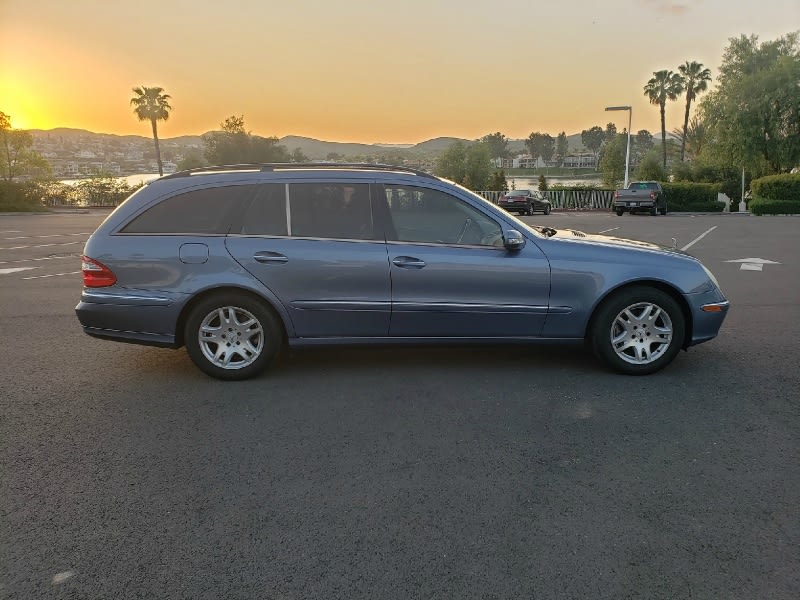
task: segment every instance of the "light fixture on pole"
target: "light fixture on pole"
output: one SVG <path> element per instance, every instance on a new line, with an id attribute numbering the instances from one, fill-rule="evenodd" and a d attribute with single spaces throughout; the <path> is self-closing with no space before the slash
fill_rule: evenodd
<path id="1" fill-rule="evenodd" d="M 629 111 L 629 121 L 627 137 L 627 143 L 625 165 L 625 172 L 624 187 L 627 188 L 629 181 L 630 148 L 631 140 L 632 106 L 613 106 L 604 108 L 607 111 Z"/>

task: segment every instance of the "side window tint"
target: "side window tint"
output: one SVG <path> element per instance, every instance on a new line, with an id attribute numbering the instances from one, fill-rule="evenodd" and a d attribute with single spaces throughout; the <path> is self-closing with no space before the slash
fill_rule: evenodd
<path id="1" fill-rule="evenodd" d="M 503 246 L 502 231 L 498 223 L 466 202 L 448 194 L 437 190 L 407 186 L 386 186 L 387 199 L 393 232 L 396 241 L 450 244 L 497 246 Z"/>
<path id="2" fill-rule="evenodd" d="M 368 184 L 303 183 L 289 185 L 291 235 L 299 237 L 311 237 L 345 239 L 373 239 L 373 221 Z"/>
<path id="3" fill-rule="evenodd" d="M 242 221 L 241 233 L 248 235 L 286 236 L 288 232 L 287 228 L 286 205 L 286 191 L 285 184 L 265 184 L 260 186 L 249 206 L 245 211 Z"/>
<path id="4" fill-rule="evenodd" d="M 227 234 L 234 219 L 237 219 L 243 207 L 255 194 L 258 186 L 250 185 L 241 185 L 199 189 L 169 197 L 153 206 L 137 217 L 120 231 L 124 233 L 153 234 Z"/>

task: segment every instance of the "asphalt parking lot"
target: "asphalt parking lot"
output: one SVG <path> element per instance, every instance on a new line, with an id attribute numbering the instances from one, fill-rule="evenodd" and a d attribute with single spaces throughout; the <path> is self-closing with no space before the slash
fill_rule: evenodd
<path id="1" fill-rule="evenodd" d="M 286 354 L 264 377 L 230 384 L 209 379 L 192 366 L 185 352 L 97 341 L 83 334 L 73 312 L 81 287 L 79 256 L 86 239 L 107 213 L 0 216 L 0 329 L 4 341 L 0 394 L 0 598 L 776 598 L 800 598 L 800 218 L 673 214 L 659 217 L 574 212 L 523 218 L 528 222 L 676 245 L 703 259 L 733 304 L 718 338 L 683 353 L 661 373 L 638 378 L 615 375 L 575 349 L 502 347 L 306 350 Z"/>

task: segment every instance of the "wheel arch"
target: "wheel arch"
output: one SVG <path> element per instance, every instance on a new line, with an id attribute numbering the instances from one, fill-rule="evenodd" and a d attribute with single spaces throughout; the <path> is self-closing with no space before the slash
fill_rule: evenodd
<path id="1" fill-rule="evenodd" d="M 649 287 L 657 289 L 669 295 L 672 299 L 676 301 L 682 312 L 684 318 L 685 332 L 684 340 L 682 348 L 687 349 L 691 341 L 693 326 L 692 312 L 687 301 L 677 288 L 667 283 L 657 280 L 645 280 L 629 281 L 608 290 L 606 292 L 593 307 L 590 317 L 587 322 L 583 337 L 588 340 L 588 338 L 599 312 L 608 301 L 625 290 L 638 287 Z"/>
<path id="2" fill-rule="evenodd" d="M 196 305 L 205 300 L 216 295 L 231 293 L 240 294 L 262 303 L 272 312 L 276 320 L 280 324 L 281 330 L 282 340 L 285 344 L 288 338 L 287 325 L 281 313 L 275 306 L 271 300 L 245 287 L 233 286 L 223 286 L 219 287 L 209 288 L 200 292 L 191 298 L 183 307 L 181 311 L 176 324 L 175 341 L 175 346 L 180 347 L 185 345 L 185 341 L 184 336 L 187 319 Z"/>

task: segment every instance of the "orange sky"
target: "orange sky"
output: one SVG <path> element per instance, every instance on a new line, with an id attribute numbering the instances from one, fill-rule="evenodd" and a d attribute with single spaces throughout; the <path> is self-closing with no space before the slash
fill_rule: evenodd
<path id="1" fill-rule="evenodd" d="M 763 40 L 774 39 L 800 27 L 799 0 L 765 0 L 748 4 L 726 0 L 574 0 L 570 3 L 521 0 L 406 0 L 402 4 L 368 0 L 281 2 L 274 0 L 228 0 L 224 3 L 201 0 L 0 0 L 0 111 L 10 115 L 13 127 L 48 129 L 63 126 L 108 133 L 150 135 L 149 125 L 137 121 L 128 105 L 134 86 L 162 86 L 172 97 L 173 113 L 158 129 L 162 138 L 202 133 L 216 128 L 228 115 L 244 115 L 246 128 L 260 135 L 300 135 L 333 141 L 415 143 L 442 135 L 473 139 L 497 130 L 512 138 L 524 138 L 534 131 L 571 134 L 614 119 L 619 129 L 627 126 L 627 113 L 604 113 L 605 105 L 633 105 L 633 130 L 660 131 L 658 107 L 649 105 L 641 90 L 656 69 L 674 69 L 688 59 L 700 61 L 716 73 L 729 37 L 756 34 Z M 682 125 L 683 104 L 671 103 L 667 111 L 667 129 Z"/>

